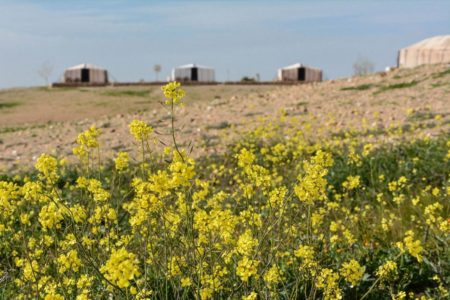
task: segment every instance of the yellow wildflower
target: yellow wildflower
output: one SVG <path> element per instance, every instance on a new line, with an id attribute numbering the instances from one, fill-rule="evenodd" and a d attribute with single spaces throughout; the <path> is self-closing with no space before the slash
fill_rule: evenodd
<path id="1" fill-rule="evenodd" d="M 138 142 L 147 141 L 150 135 L 153 131 L 153 130 L 154 129 L 144 122 L 139 120 L 133 120 L 129 125 L 130 132 Z"/>
<path id="2" fill-rule="evenodd" d="M 58 257 L 57 261 L 59 265 L 58 271 L 61 273 L 65 273 L 66 271 L 71 270 L 77 273 L 81 264 L 81 260 L 78 258 L 78 254 L 76 250 L 71 250 L 66 254 L 62 254 Z"/>
<path id="3" fill-rule="evenodd" d="M 255 260 L 249 259 L 248 257 L 244 256 L 238 263 L 237 269 L 236 270 L 236 274 L 240 277 L 242 281 L 247 282 L 250 277 L 256 275 L 257 273 L 257 268 L 259 264 L 259 262 Z"/>
<path id="4" fill-rule="evenodd" d="M 341 276 L 345 278 L 345 280 L 351 284 L 351 286 L 355 286 L 361 279 L 364 273 L 365 269 L 366 268 L 362 266 L 355 260 L 353 259 L 348 262 L 343 263 L 342 268 L 341 266 L 340 272 Z"/>
<path id="5" fill-rule="evenodd" d="M 332 270 L 327 268 L 322 269 L 319 275 L 316 280 L 316 285 L 318 288 L 323 290 L 323 299 L 328 300 L 333 300 L 342 299 L 342 293 L 339 287 L 339 275 Z"/>
<path id="6" fill-rule="evenodd" d="M 398 274 L 397 268 L 397 264 L 393 261 L 389 260 L 387 261 L 377 269 L 376 274 L 379 278 L 383 280 L 387 280 L 390 278 L 395 278 Z"/>
<path id="7" fill-rule="evenodd" d="M 185 91 L 180 87 L 182 85 L 178 82 L 170 82 L 161 88 L 162 92 L 163 91 L 164 95 L 167 99 L 166 104 L 178 104 L 185 95 Z"/>
<path id="8" fill-rule="evenodd" d="M 119 152 L 115 160 L 115 169 L 120 172 L 125 171 L 129 166 L 129 156 L 127 152 Z"/>
<path id="9" fill-rule="evenodd" d="M 128 252 L 125 248 L 121 248 L 118 250 L 113 250 L 109 259 L 100 269 L 104 276 L 114 284 L 121 288 L 125 288 L 130 286 L 130 281 L 135 279 L 140 273 L 137 266 L 138 261 L 135 254 Z"/>
<path id="10" fill-rule="evenodd" d="M 245 300 L 256 300 L 258 295 L 256 292 L 251 292 L 250 294 L 246 296 L 242 296 L 242 298 L 240 299 Z"/>
<path id="11" fill-rule="evenodd" d="M 420 240 L 414 240 L 414 231 L 410 230 L 406 232 L 403 242 L 399 242 L 397 243 L 397 247 L 402 251 L 406 250 L 421 263 L 423 260 L 422 253 L 424 249 L 423 248 Z"/>

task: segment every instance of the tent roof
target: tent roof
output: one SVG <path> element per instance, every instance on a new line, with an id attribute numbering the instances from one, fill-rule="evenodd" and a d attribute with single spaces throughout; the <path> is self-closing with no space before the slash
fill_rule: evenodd
<path id="1" fill-rule="evenodd" d="M 300 63 L 295 63 L 297 64 L 290 65 L 282 68 L 280 68 L 284 70 L 287 69 L 295 69 L 303 67 L 311 69 L 321 70 L 320 69 L 311 67 L 309 67 Z"/>
<path id="2" fill-rule="evenodd" d="M 450 35 L 440 35 L 442 36 L 437 36 L 428 38 L 402 49 L 446 49 L 450 50 Z"/>
<path id="3" fill-rule="evenodd" d="M 187 65 L 182 65 L 175 68 L 178 69 L 186 69 L 195 68 L 210 69 L 212 70 L 213 68 L 205 66 L 194 64 L 185 64 Z"/>
<path id="4" fill-rule="evenodd" d="M 66 70 L 70 70 L 87 69 L 92 69 L 107 70 L 103 68 L 92 64 L 84 63 L 82 64 L 76 65 L 66 69 Z"/>

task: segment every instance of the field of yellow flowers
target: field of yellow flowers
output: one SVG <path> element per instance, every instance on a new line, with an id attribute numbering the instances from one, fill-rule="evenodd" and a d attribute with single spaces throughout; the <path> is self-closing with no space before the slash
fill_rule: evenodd
<path id="1" fill-rule="evenodd" d="M 369 143 L 362 138 L 363 134 L 370 136 L 371 132 L 347 132 L 326 136 L 311 134 L 308 124 L 302 124 L 304 130 L 294 130 L 281 115 L 277 121 L 254 129 L 232 144 L 224 154 L 194 159 L 189 156 L 189 151 L 178 144 L 174 108 L 182 103 L 184 92 L 178 83 L 170 83 L 162 88 L 171 116 L 172 145 L 157 154 L 153 149 L 155 137 L 152 128 L 143 120 L 136 120 L 128 125 L 139 155 L 132 158 L 128 152 L 119 152 L 113 162 L 104 162 L 98 139 L 102 132 L 94 126 L 79 135 L 74 153 L 80 158 L 77 165 L 68 165 L 64 159 L 42 154 L 35 165 L 35 172 L 20 176 L 0 176 L 0 299 L 13 299 L 271 299 L 448 299 L 450 279 L 450 180 L 450 141 L 448 131 L 434 136 L 413 136 L 407 140 Z M 403 135 L 405 128 L 391 128 L 390 136 Z"/>

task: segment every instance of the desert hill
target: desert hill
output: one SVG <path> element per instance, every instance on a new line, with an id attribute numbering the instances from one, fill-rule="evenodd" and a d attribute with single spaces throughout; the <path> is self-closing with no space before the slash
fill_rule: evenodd
<path id="1" fill-rule="evenodd" d="M 360 77 L 289 86 L 249 85 L 186 86 L 185 105 L 177 110 L 177 135 L 182 143 L 191 145 L 194 157 L 224 150 L 221 141 L 228 142 L 252 128 L 274 122 L 287 122 L 301 131 L 307 122 L 313 131 L 328 131 L 332 135 L 347 130 L 367 133 L 363 136 L 375 138 L 389 138 L 389 130 L 393 128 L 410 130 L 411 136 L 419 134 L 436 134 L 449 131 L 450 117 L 450 68 L 446 65 L 434 65 L 408 69 L 401 69 Z M 162 147 L 162 143 L 170 143 L 168 132 L 169 119 L 167 110 L 162 103 L 164 99 L 159 87 L 140 87 L 65 88 L 29 88 L 0 90 L 0 171 L 16 169 L 20 166 L 31 166 L 39 155 L 43 152 L 71 158 L 76 135 L 93 124 L 102 129 L 101 140 L 105 158 L 110 158 L 115 151 L 122 150 L 133 151 L 132 138 L 129 134 L 127 124 L 134 119 L 144 120 L 155 128 L 155 147 Z"/>

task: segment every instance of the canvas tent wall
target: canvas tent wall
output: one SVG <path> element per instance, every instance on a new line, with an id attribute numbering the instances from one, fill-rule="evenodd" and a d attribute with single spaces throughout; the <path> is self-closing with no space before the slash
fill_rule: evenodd
<path id="1" fill-rule="evenodd" d="M 322 70 L 305 66 L 299 63 L 292 65 L 282 68 L 278 70 L 278 81 L 294 81 L 307 82 L 322 81 Z"/>
<path id="2" fill-rule="evenodd" d="M 442 36 L 437 36 L 426 39 L 419 42 L 408 47 L 401 49 L 398 54 L 398 67 L 414 67 L 425 64 L 450 63 L 450 35 L 444 35 Z"/>
<path id="3" fill-rule="evenodd" d="M 215 74 L 214 69 L 207 67 L 193 64 L 189 64 L 177 67 L 172 70 L 171 79 L 172 80 L 184 82 L 188 81 L 199 82 L 215 82 Z"/>
<path id="4" fill-rule="evenodd" d="M 108 72 L 103 68 L 90 64 L 81 64 L 69 68 L 65 70 L 64 75 L 64 83 L 83 83 L 100 84 L 104 84 L 108 83 Z"/>

